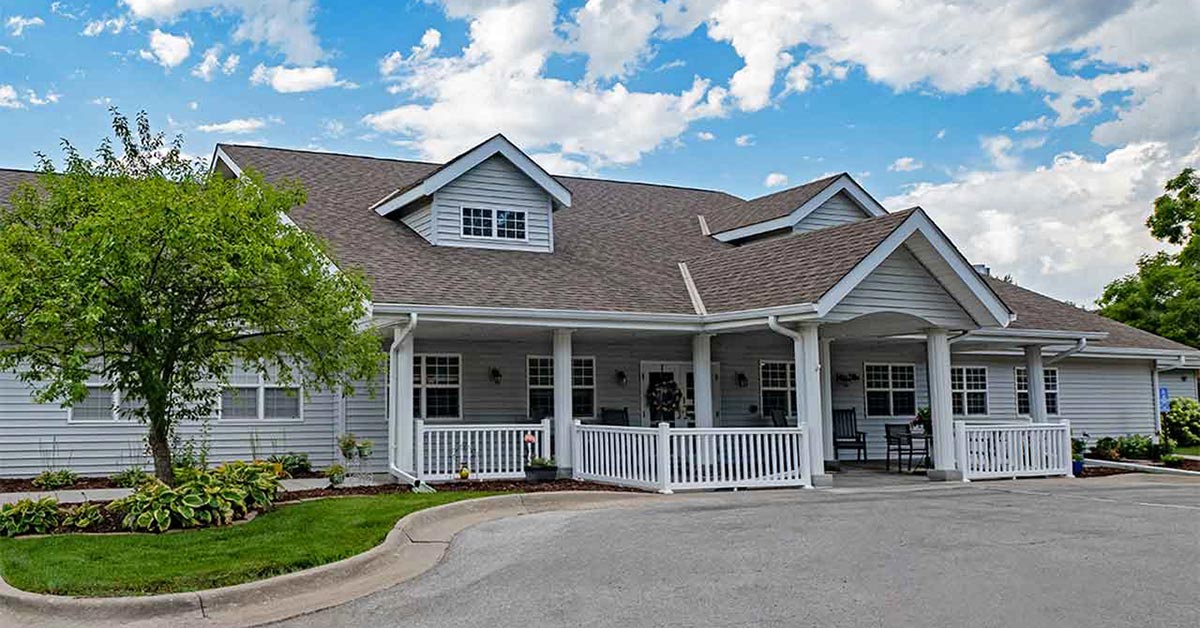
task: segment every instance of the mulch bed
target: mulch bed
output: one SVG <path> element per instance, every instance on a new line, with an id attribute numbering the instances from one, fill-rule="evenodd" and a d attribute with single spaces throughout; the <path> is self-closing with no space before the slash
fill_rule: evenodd
<path id="1" fill-rule="evenodd" d="M 1114 468 L 1090 466 L 1085 466 L 1081 473 L 1075 476 L 1081 478 L 1102 477 L 1132 473 L 1136 471 Z"/>
<path id="2" fill-rule="evenodd" d="M 97 489 L 120 488 L 107 477 L 81 477 L 72 486 L 55 489 L 49 489 L 37 487 L 33 483 L 32 478 L 9 479 L 0 479 L 0 492 L 40 492 L 54 490 L 78 490 Z"/>
<path id="3" fill-rule="evenodd" d="M 521 481 L 476 481 L 441 483 L 430 485 L 439 492 L 469 491 L 480 492 L 515 492 L 598 491 L 641 492 L 636 489 L 563 479 L 550 482 L 536 483 Z M 361 495 L 396 494 L 411 492 L 411 487 L 405 484 L 386 484 L 382 485 L 312 489 L 284 492 L 280 498 L 279 503 L 319 498 Z"/>

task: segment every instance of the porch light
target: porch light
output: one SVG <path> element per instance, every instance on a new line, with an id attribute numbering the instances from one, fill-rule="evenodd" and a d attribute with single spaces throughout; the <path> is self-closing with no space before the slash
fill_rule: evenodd
<path id="1" fill-rule="evenodd" d="M 615 378 L 618 384 L 623 387 L 627 384 L 628 380 L 627 373 L 623 370 L 617 370 L 615 373 Z"/>
<path id="2" fill-rule="evenodd" d="M 843 385 L 847 385 L 852 382 L 859 381 L 860 377 L 857 373 L 838 373 L 836 376 L 837 381 Z"/>
<path id="3" fill-rule="evenodd" d="M 502 375 L 499 369 L 495 367 L 492 367 L 489 374 L 489 378 L 492 383 L 499 385 L 502 380 Z"/>
<path id="4" fill-rule="evenodd" d="M 747 375 L 743 372 L 737 372 L 735 378 L 736 376 L 736 383 L 739 388 L 747 388 L 749 383 Z"/>

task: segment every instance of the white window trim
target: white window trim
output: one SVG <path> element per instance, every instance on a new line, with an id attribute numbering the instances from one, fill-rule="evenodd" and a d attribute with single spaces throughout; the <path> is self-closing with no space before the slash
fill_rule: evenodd
<path id="1" fill-rule="evenodd" d="M 765 416 L 765 406 L 763 393 L 765 390 L 778 391 L 784 391 L 791 393 L 788 398 L 788 404 L 790 408 L 790 412 L 786 413 L 785 418 L 792 419 L 796 418 L 797 414 L 794 405 L 799 403 L 799 397 L 796 387 L 794 365 L 794 360 L 759 360 L 758 371 L 759 395 L 759 412 Z M 764 365 L 768 364 L 783 364 L 788 366 L 790 372 L 787 377 L 787 388 L 769 387 L 765 386 L 762 374 Z"/>
<path id="2" fill-rule="evenodd" d="M 459 233 L 460 237 L 464 239 L 485 241 L 504 242 L 529 243 L 529 211 L 523 209 L 484 207 L 477 205 L 460 205 L 458 213 Z M 463 212 L 467 209 L 491 212 L 491 234 L 484 236 L 467 234 L 465 225 L 463 223 Z M 498 215 L 502 211 L 517 213 L 524 215 L 525 230 L 524 238 L 515 238 L 503 237 L 499 236 Z"/>
<path id="3" fill-rule="evenodd" d="M 889 396 L 889 408 L 893 412 L 886 415 L 877 415 L 869 414 L 869 405 L 867 400 L 869 392 L 886 391 L 890 393 L 899 392 L 912 392 L 914 399 L 914 407 L 919 410 L 919 404 L 917 398 L 917 369 L 915 363 L 901 362 L 863 362 L 863 405 L 864 417 L 888 419 L 889 418 L 913 418 L 906 415 L 894 415 L 894 399 Z M 886 366 L 889 370 L 889 388 L 869 388 L 866 368 L 872 366 Z M 913 370 L 913 388 L 896 388 L 892 386 L 891 371 L 892 367 L 907 367 Z"/>
<path id="4" fill-rule="evenodd" d="M 591 362 L 592 368 L 592 384 L 588 386 L 578 386 L 574 384 L 574 364 L 572 364 L 572 393 L 577 389 L 592 390 L 592 412 L 590 416 L 573 416 L 572 419 L 595 419 L 598 414 L 598 404 L 596 358 L 592 356 L 577 356 L 573 355 L 571 360 L 586 360 Z M 553 355 L 527 355 L 525 365 L 526 392 L 525 397 L 526 405 L 525 414 L 528 418 L 531 414 L 531 408 L 529 391 L 533 389 L 553 390 L 553 385 L 534 385 L 529 382 L 529 370 L 530 362 L 535 359 L 548 359 L 553 365 Z"/>
<path id="5" fill-rule="evenodd" d="M 1047 410 L 1046 416 L 1062 416 L 1062 396 L 1061 392 L 1062 384 L 1062 375 L 1061 370 L 1057 367 L 1044 367 L 1042 371 L 1047 372 L 1053 371 L 1056 375 L 1055 379 L 1056 385 L 1054 392 L 1057 398 L 1056 411 L 1052 413 Z M 1020 413 L 1019 404 L 1019 397 L 1022 392 L 1019 388 L 1019 381 L 1017 377 L 1017 373 L 1027 368 L 1019 365 L 1014 368 L 1014 401 L 1016 416 L 1026 418 L 1032 416 L 1028 413 L 1024 414 Z M 1046 391 L 1048 400 L 1051 391 L 1048 388 Z M 1025 394 L 1028 395 L 1028 381 Z"/>
<path id="6" fill-rule="evenodd" d="M 963 394 L 963 413 L 955 413 L 953 416 L 957 418 L 986 418 L 990 417 L 990 374 L 988 366 L 974 365 L 955 365 L 951 367 L 951 384 L 952 408 L 953 406 L 953 397 L 957 394 Z M 965 369 L 982 369 L 984 372 L 984 378 L 985 388 L 981 390 L 965 389 L 966 380 Z M 968 405 L 966 399 L 966 392 L 976 393 L 981 392 L 984 394 L 985 402 L 985 411 L 982 413 L 970 413 L 967 411 Z M 963 382 L 964 388 L 958 390 L 954 389 L 953 380 L 953 370 L 963 370 Z"/>
<path id="7" fill-rule="evenodd" d="M 415 353 L 414 358 L 420 357 L 421 368 L 417 369 L 414 359 L 414 375 L 420 383 L 413 382 L 414 406 L 414 418 L 426 421 L 441 422 L 462 421 L 464 417 L 464 411 L 465 395 L 464 391 L 465 369 L 461 353 Z M 428 406 L 425 392 L 427 388 L 458 388 L 458 412 L 456 417 L 447 417 L 423 418 Z M 448 385 L 444 384 L 426 385 L 425 378 L 426 358 L 457 358 L 459 372 L 457 385 Z M 420 412 L 416 412 L 418 399 Z"/>
<path id="8" fill-rule="evenodd" d="M 107 419 L 83 419 L 75 417 L 74 406 L 66 407 L 68 424 L 91 425 L 126 424 L 138 423 L 133 420 L 121 417 L 119 410 L 122 399 L 122 392 L 118 389 L 112 386 L 111 399 L 111 418 Z M 87 388 L 103 388 L 110 387 L 110 385 L 102 382 L 93 380 L 85 383 Z"/>
<path id="9" fill-rule="evenodd" d="M 299 384 L 287 386 L 272 382 L 268 382 L 261 373 L 256 373 L 258 383 L 226 384 L 220 386 L 216 399 L 214 420 L 222 424 L 229 425 L 296 424 L 305 422 L 305 392 L 303 387 Z M 232 419 L 223 418 L 223 396 L 224 390 L 229 388 L 244 389 L 242 390 L 254 389 L 256 393 L 257 419 L 246 419 L 242 418 Z M 266 389 L 295 389 L 298 403 L 298 416 L 294 418 L 265 418 L 265 393 Z"/>

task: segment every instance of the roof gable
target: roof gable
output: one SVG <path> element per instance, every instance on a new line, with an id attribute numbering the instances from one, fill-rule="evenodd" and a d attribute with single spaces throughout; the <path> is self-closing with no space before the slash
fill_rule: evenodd
<path id="1" fill-rule="evenodd" d="M 769 232 L 793 227 L 839 193 L 846 195 L 869 216 L 876 217 L 884 215 L 888 212 L 848 174 L 843 173 L 752 200 L 734 204 L 705 216 L 711 231 L 718 240 L 732 242 Z"/>

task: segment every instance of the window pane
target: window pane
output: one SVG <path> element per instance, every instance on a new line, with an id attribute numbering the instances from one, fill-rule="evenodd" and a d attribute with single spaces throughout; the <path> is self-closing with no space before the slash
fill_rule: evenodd
<path id="1" fill-rule="evenodd" d="M 450 385 L 457 386 L 459 382 L 459 360 L 457 356 L 425 356 L 424 360 L 425 366 L 425 385 Z"/>
<path id="2" fill-rule="evenodd" d="M 231 388 L 223 389 L 221 400 L 221 418 L 235 420 L 258 419 L 258 408 L 257 388 Z"/>
<path id="3" fill-rule="evenodd" d="M 112 389 L 107 387 L 93 386 L 87 386 L 88 393 L 84 400 L 74 405 L 72 409 L 72 421 L 113 421 L 113 408 Z"/>
<path id="4" fill-rule="evenodd" d="M 964 386 L 964 376 L 963 369 L 959 368 L 951 368 L 951 378 L 952 390 L 962 390 Z"/>
<path id="5" fill-rule="evenodd" d="M 1017 392 L 1017 410 L 1019 415 L 1028 415 L 1030 412 L 1029 392 Z"/>
<path id="6" fill-rule="evenodd" d="M 589 388 L 577 388 L 572 391 L 572 411 L 573 417 L 584 417 L 591 418 L 594 414 L 594 390 Z"/>
<path id="7" fill-rule="evenodd" d="M 965 390 L 978 390 L 987 391 L 987 370 L 984 368 L 967 368 L 963 370 L 964 376 Z"/>
<path id="8" fill-rule="evenodd" d="M 955 415 L 964 415 L 964 401 L 962 392 L 952 392 L 952 413 Z"/>
<path id="9" fill-rule="evenodd" d="M 867 365 L 865 368 L 865 384 L 867 389 L 886 389 L 890 387 L 889 368 L 885 365 Z"/>
<path id="10" fill-rule="evenodd" d="M 1023 368 L 1016 368 L 1016 387 L 1017 391 L 1028 391 L 1028 383 L 1026 370 Z"/>
<path id="11" fill-rule="evenodd" d="M 496 234 L 499 238 L 524 240 L 526 237 L 526 216 L 525 212 L 506 210 L 500 210 L 496 212 Z"/>
<path id="12" fill-rule="evenodd" d="M 549 388 L 536 388 L 529 390 L 529 406 L 530 418 L 537 420 L 553 417 L 554 411 L 554 398 L 553 389 Z"/>
<path id="13" fill-rule="evenodd" d="M 915 388 L 915 368 L 910 365 L 905 365 L 901 366 L 891 366 L 892 389 L 911 389 Z"/>
<path id="14" fill-rule="evenodd" d="M 764 416 L 770 416 L 773 411 L 777 411 L 781 417 L 785 417 L 789 415 L 788 401 L 789 393 L 785 391 L 771 390 L 764 390 L 762 393 L 762 400 L 763 406 L 762 411 Z"/>
<path id="15" fill-rule="evenodd" d="M 1058 388 L 1058 373 L 1057 369 L 1046 369 L 1043 374 L 1044 384 L 1046 391 L 1053 391 L 1057 392 Z"/>
<path id="16" fill-rule="evenodd" d="M 869 416 L 891 416 L 891 407 L 890 403 L 891 399 L 890 393 L 883 391 L 869 391 L 867 394 L 867 406 L 866 411 Z"/>
<path id="17" fill-rule="evenodd" d="M 485 237 L 492 237 L 492 212 L 490 209 L 468 208 L 462 208 L 462 233 L 464 236 Z"/>
<path id="18" fill-rule="evenodd" d="M 892 393 L 893 416 L 908 416 L 915 415 L 916 410 L 915 393 L 911 391 L 898 391 Z"/>
<path id="19" fill-rule="evenodd" d="M 973 415 L 982 415 L 987 414 L 987 392 L 966 392 L 966 414 Z"/>
<path id="20" fill-rule="evenodd" d="M 420 386 L 423 377 L 422 372 L 422 356 L 414 356 L 413 361 L 413 383 Z"/>
<path id="21" fill-rule="evenodd" d="M 553 386 L 553 362 L 552 358 L 529 358 L 527 363 L 528 373 L 528 385 L 532 387 L 539 386 Z"/>
<path id="22" fill-rule="evenodd" d="M 459 418 L 459 388 L 427 388 L 425 392 L 426 398 L 426 418 Z"/>
<path id="23" fill-rule="evenodd" d="M 300 419 L 300 396 L 298 388 L 266 388 L 264 392 L 264 419 Z"/>
<path id="24" fill-rule="evenodd" d="M 590 358 L 577 358 L 573 359 L 572 372 L 572 385 L 577 387 L 580 386 L 589 387 L 594 386 L 595 380 L 595 373 L 594 360 Z"/>
<path id="25" fill-rule="evenodd" d="M 761 385 L 763 388 L 776 389 L 787 389 L 791 387 L 792 381 L 789 375 L 789 364 L 782 362 L 763 362 L 760 368 Z"/>
<path id="26" fill-rule="evenodd" d="M 1058 392 L 1046 392 L 1046 400 L 1047 414 L 1056 415 L 1059 413 L 1058 400 Z M 1028 401 L 1026 405 L 1028 406 Z"/>

